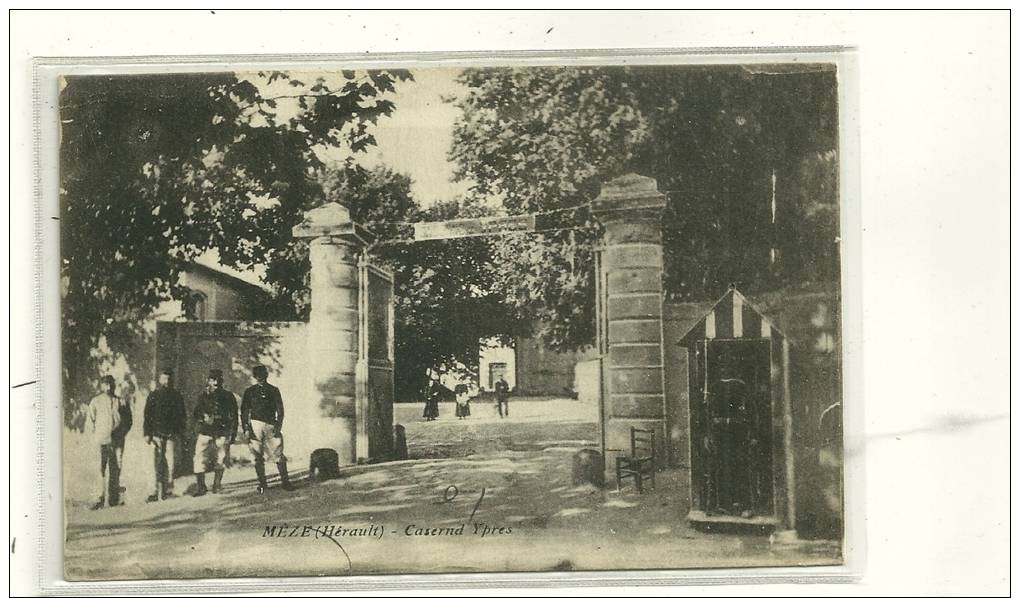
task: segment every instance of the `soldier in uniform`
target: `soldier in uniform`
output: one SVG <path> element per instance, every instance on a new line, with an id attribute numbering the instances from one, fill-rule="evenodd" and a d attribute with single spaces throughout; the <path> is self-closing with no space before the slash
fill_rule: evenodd
<path id="1" fill-rule="evenodd" d="M 114 378 L 108 375 L 103 377 L 101 383 L 104 392 L 92 398 L 87 406 L 87 420 L 94 444 L 99 467 L 96 494 L 97 502 L 92 506 L 93 510 L 102 508 L 109 504 L 113 507 L 117 502 L 111 486 L 116 483 L 116 470 L 118 466 L 114 442 L 116 431 L 121 422 L 119 410 L 120 400 L 115 394 Z"/>
<path id="2" fill-rule="evenodd" d="M 147 397 L 144 409 L 143 429 L 146 442 L 153 447 L 154 485 L 154 493 L 147 498 L 147 503 L 175 497 L 173 490 L 173 478 L 175 466 L 175 453 L 177 444 L 185 432 L 187 415 L 183 397 L 172 385 L 172 370 L 164 370 L 158 377 L 158 388 Z"/>
<path id="3" fill-rule="evenodd" d="M 110 505 L 122 505 L 120 478 L 124 462 L 124 450 L 126 443 L 126 437 L 133 424 L 133 414 L 130 398 L 126 395 L 120 397 L 118 403 L 119 423 L 111 434 L 116 466 L 111 474 L 110 491 Z M 113 384 L 113 378 L 108 376 L 109 384 Z"/>
<path id="4" fill-rule="evenodd" d="M 193 414 L 197 429 L 197 435 L 193 462 L 196 479 L 196 489 L 193 496 L 202 496 L 208 492 L 204 475 L 209 471 L 214 471 L 212 493 L 219 493 L 222 489 L 223 474 L 230 447 L 236 438 L 238 417 L 237 399 L 233 394 L 223 388 L 223 375 L 220 369 L 209 370 L 206 389 L 200 396 Z"/>
<path id="5" fill-rule="evenodd" d="M 265 461 L 267 456 L 275 461 L 281 478 L 281 487 L 286 490 L 293 490 L 289 480 L 283 448 L 282 426 L 284 418 L 284 407 L 281 394 L 278 388 L 268 383 L 268 372 L 266 367 L 261 365 L 253 368 L 253 377 L 257 383 L 245 390 L 241 406 L 241 420 L 245 435 L 254 459 L 258 483 L 257 490 L 261 495 L 267 488 Z"/>

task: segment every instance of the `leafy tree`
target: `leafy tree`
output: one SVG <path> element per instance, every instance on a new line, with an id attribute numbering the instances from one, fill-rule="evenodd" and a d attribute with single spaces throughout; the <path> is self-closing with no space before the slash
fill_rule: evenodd
<path id="1" fill-rule="evenodd" d="M 349 209 L 354 220 L 367 226 L 380 242 L 406 234 L 405 228 L 382 223 L 410 222 L 421 218 L 421 213 L 411 194 L 411 179 L 384 166 L 367 170 L 353 163 L 338 163 L 333 163 L 320 170 L 317 176 L 320 195 L 313 203 L 317 205 L 324 201 L 339 202 Z M 274 252 L 266 266 L 266 278 L 277 290 L 275 314 L 287 319 L 304 319 L 308 317 L 310 274 L 308 240 L 291 238 L 288 230 L 285 235 L 287 242 L 279 251 Z"/>
<path id="2" fill-rule="evenodd" d="M 286 260 L 292 250 L 290 231 L 306 211 L 324 200 L 320 179 L 324 152 L 334 150 L 353 155 L 374 143 L 370 126 L 394 109 L 386 95 L 397 81 L 411 77 L 405 71 L 341 72 L 312 81 L 297 80 L 284 73 L 220 74 L 70 77 L 63 81 L 60 97 L 61 138 L 60 163 L 64 383 L 69 403 L 68 418 L 74 418 L 73 399 L 81 390 L 71 383 L 93 374 L 98 346 L 105 344 L 114 352 L 137 332 L 139 324 L 165 299 L 190 300 L 178 277 L 190 260 L 209 249 L 217 249 L 224 264 L 241 268 Z M 292 270 L 270 267 L 270 282 L 285 290 L 294 288 Z"/>
<path id="3" fill-rule="evenodd" d="M 510 214 L 581 206 L 595 197 L 602 182 L 629 171 L 654 177 L 670 199 L 664 218 L 665 288 L 670 300 L 714 299 L 732 282 L 751 292 L 812 280 L 832 280 L 838 277 L 836 170 L 836 73 L 821 65 L 756 67 L 543 67 L 468 69 L 459 78 L 469 91 L 458 102 L 462 113 L 455 127 L 452 154 L 460 178 L 473 181 L 476 195 L 499 196 Z M 493 240 L 503 292 L 522 318 L 535 323 L 539 335 L 550 346 L 567 351 L 593 342 L 593 297 L 592 245 L 598 237 L 596 224 L 590 222 L 576 231 L 555 233 L 536 238 L 509 237 Z M 774 220 L 772 205 L 774 174 L 776 204 Z"/>
<path id="4" fill-rule="evenodd" d="M 326 197 L 347 206 L 355 220 L 364 224 L 377 238 L 370 250 L 376 263 L 390 268 L 394 274 L 395 322 L 395 376 L 397 400 L 418 400 L 431 370 L 444 372 L 466 367 L 469 373 L 477 373 L 480 338 L 512 333 L 515 322 L 495 289 L 493 260 L 487 240 L 474 238 L 408 243 L 410 224 L 394 224 L 492 215 L 485 207 L 476 203 L 452 200 L 435 204 L 423 210 L 412 199 L 409 177 L 381 166 L 370 170 L 349 166 L 325 169 L 321 178 Z M 279 296 L 282 308 L 293 316 L 306 317 L 309 267 L 307 241 L 298 239 L 291 242 L 291 251 L 268 265 L 268 276 L 289 291 Z"/>
<path id="5" fill-rule="evenodd" d="M 373 253 L 386 262 L 394 273 L 395 295 L 395 381 L 397 400 L 416 400 L 421 396 L 430 371 L 442 372 L 457 371 L 470 375 L 478 375 L 480 338 L 497 337 L 507 340 L 517 329 L 518 321 L 499 293 L 490 242 L 483 238 L 465 238 L 406 243 L 407 232 L 392 231 L 396 242 L 380 244 Z M 420 221 L 434 221 L 491 216 L 492 210 L 477 202 L 450 200 L 436 203 L 418 213 L 414 219 Z"/>
<path id="6" fill-rule="evenodd" d="M 479 339 L 512 333 L 516 322 L 499 294 L 493 292 L 495 275 L 488 243 L 484 239 L 466 238 L 412 243 L 395 243 L 376 252 L 392 266 L 395 277 L 395 335 L 396 387 L 398 400 L 413 400 L 419 398 L 428 370 L 445 372 L 467 368 L 467 373 L 478 374 Z M 422 220 L 443 220 L 476 215 L 476 207 L 449 201 L 434 205 L 422 213 Z"/>

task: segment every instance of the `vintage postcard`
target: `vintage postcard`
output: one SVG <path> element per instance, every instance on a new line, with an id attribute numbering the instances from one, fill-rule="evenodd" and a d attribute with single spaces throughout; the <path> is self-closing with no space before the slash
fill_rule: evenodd
<path id="1" fill-rule="evenodd" d="M 63 431 L 64 576 L 71 581 L 449 573 L 841 566 L 845 557 L 841 272 L 841 64 L 829 54 L 797 57 L 668 58 L 440 66 L 419 62 L 367 69 L 353 63 L 235 71 L 65 74 L 59 78 L 59 190 Z"/>

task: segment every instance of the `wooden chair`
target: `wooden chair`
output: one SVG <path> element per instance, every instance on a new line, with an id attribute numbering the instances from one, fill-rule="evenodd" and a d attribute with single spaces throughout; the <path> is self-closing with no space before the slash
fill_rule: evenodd
<path id="1" fill-rule="evenodd" d="M 617 456 L 616 465 L 617 489 L 621 489 L 621 483 L 624 478 L 634 478 L 638 492 L 643 494 L 644 480 L 649 479 L 654 490 L 655 486 L 656 454 L 655 429 L 650 430 L 631 428 L 631 454 L 627 456 Z"/>

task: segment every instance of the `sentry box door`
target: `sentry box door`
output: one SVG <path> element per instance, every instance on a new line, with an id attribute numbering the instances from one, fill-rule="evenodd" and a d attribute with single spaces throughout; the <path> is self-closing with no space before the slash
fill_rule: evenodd
<path id="1" fill-rule="evenodd" d="M 699 430 L 692 430 L 694 439 L 702 448 L 703 471 L 697 489 L 701 496 L 699 502 L 708 516 L 729 515 L 747 518 L 773 515 L 772 399 L 770 381 L 770 340 L 706 340 L 698 342 L 698 350 L 705 363 L 705 382 L 694 397 L 702 414 Z"/>

